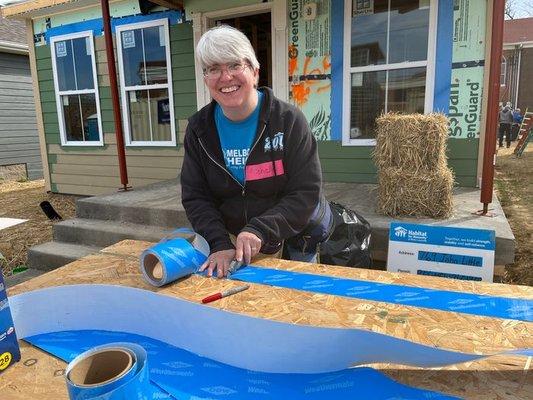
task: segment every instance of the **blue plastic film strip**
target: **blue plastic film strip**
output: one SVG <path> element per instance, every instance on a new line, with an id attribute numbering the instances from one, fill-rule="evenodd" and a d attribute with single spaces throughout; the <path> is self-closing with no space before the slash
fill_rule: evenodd
<path id="1" fill-rule="evenodd" d="M 231 279 L 248 282 L 333 295 L 419 307 L 454 312 L 491 317 L 520 320 L 528 322 L 533 322 L 533 300 L 508 298 L 432 289 L 348 279 L 252 266 L 246 266 L 231 275 Z"/>
<path id="2" fill-rule="evenodd" d="M 360 367 L 325 373 L 305 374 L 285 373 L 287 374 L 258 372 L 232 366 L 203 357 L 152 338 L 129 333 L 89 330 L 67 331 L 36 335 L 24 340 L 69 363 L 84 348 L 103 348 L 117 346 L 112 343 L 118 340 L 140 344 L 149 350 L 150 380 L 169 394 L 166 398 L 163 393 L 159 393 L 157 399 L 174 398 L 182 400 L 202 399 L 253 400 L 260 398 L 269 399 L 295 399 L 318 400 L 341 399 L 428 399 L 443 400 L 456 398 L 439 393 L 407 386 L 392 380 L 382 373 L 371 368 Z M 145 394 L 147 389 L 139 387 L 140 393 Z M 124 399 L 139 399 L 137 395 Z"/>
<path id="3" fill-rule="evenodd" d="M 100 330 L 131 333 L 146 336 L 229 365 L 250 370 L 274 373 L 320 373 L 338 371 L 356 365 L 376 363 L 389 363 L 427 367 L 435 367 L 477 360 L 496 354 L 469 354 L 418 343 L 358 328 L 326 328 L 285 323 L 238 314 L 150 291 L 120 286 L 91 284 L 87 285 L 70 285 L 41 289 L 17 295 L 11 298 L 13 318 L 18 335 L 23 339 L 37 335 L 56 332 L 59 326 L 63 331 L 84 330 Z M 533 349 L 511 349 L 500 355 L 533 356 Z M 528 341 L 524 338 L 524 346 L 528 346 Z M 65 337 L 63 341 L 68 342 L 70 337 Z"/>
<path id="4" fill-rule="evenodd" d="M 64 360 L 70 362 L 65 372 L 68 392 L 70 400 L 108 400 L 141 399 L 151 400 L 159 397 L 160 389 L 149 381 L 149 371 L 147 363 L 147 354 L 143 347 L 133 343 L 122 342 L 118 343 L 109 343 L 95 347 L 79 355 L 72 360 L 68 359 Z M 56 337 L 58 344 L 65 339 L 64 335 L 62 338 Z M 130 363 L 126 362 L 125 356 L 130 356 Z M 57 350 L 50 349 L 51 353 L 56 355 Z M 95 376 L 89 376 L 97 369 Z M 85 346 L 78 349 L 88 348 L 92 346 Z"/>
<path id="5" fill-rule="evenodd" d="M 273 269 L 250 265 L 242 268 L 233 274 L 229 278 L 250 283 L 255 283 L 319 293 L 433 309 L 475 315 L 499 318 L 520 320 L 528 322 L 533 322 L 533 300 L 509 298 L 424 288 L 341 278 Z M 148 281 L 157 286 L 163 285 L 196 272 L 201 265 L 206 260 L 206 256 L 196 249 L 187 241 L 183 239 L 173 239 L 158 244 L 144 252 L 141 258 L 141 269 L 147 278 L 145 271 L 151 269 L 144 254 L 151 254 L 161 262 L 165 271 L 163 280 Z"/>

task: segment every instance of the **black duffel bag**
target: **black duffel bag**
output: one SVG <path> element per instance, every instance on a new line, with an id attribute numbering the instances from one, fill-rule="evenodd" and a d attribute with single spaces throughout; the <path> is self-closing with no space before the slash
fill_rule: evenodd
<path id="1" fill-rule="evenodd" d="M 326 264 L 353 267 L 372 267 L 372 261 L 370 251 L 371 229 L 369 223 L 361 216 L 354 211 L 334 202 L 330 202 L 330 205 L 334 221 L 333 231 L 327 240 L 319 245 L 320 262 Z"/>

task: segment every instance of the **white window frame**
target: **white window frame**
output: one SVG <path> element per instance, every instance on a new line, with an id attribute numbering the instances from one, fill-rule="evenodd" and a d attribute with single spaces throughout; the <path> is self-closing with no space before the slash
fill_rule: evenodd
<path id="1" fill-rule="evenodd" d="M 92 31 L 84 31 L 58 36 L 53 36 L 50 40 L 52 63 L 52 67 L 58 119 L 61 142 L 62 146 L 104 146 L 102 123 L 96 66 L 94 42 L 94 36 Z M 90 89 L 76 90 L 60 91 L 57 71 L 55 42 L 74 39 L 88 38 L 91 53 L 94 88 Z M 65 119 L 63 107 L 61 100 L 61 95 L 75 95 L 78 94 L 95 94 L 96 111 L 97 110 L 99 141 L 68 141 L 66 133 Z"/>
<path id="2" fill-rule="evenodd" d="M 438 0 L 430 0 L 427 59 L 424 61 L 404 62 L 391 64 L 371 65 L 359 67 L 351 67 L 350 63 L 351 47 L 351 38 L 352 0 L 344 0 L 344 30 L 343 67 L 343 100 L 342 123 L 342 146 L 376 146 L 376 139 L 350 139 L 350 132 L 351 76 L 354 73 L 360 73 L 374 71 L 388 71 L 407 68 L 426 67 L 426 83 L 425 92 L 424 113 L 429 113 L 433 111 L 433 102 L 435 78 L 436 36 L 438 4 Z"/>
<path id="3" fill-rule="evenodd" d="M 143 146 L 148 147 L 152 146 L 162 147 L 160 146 L 176 147 L 175 116 L 174 104 L 173 97 L 174 95 L 172 83 L 172 69 L 170 47 L 170 40 L 168 19 L 158 19 L 144 22 L 120 25 L 116 27 L 116 35 L 121 94 L 122 102 L 122 110 L 124 130 L 125 142 L 126 146 L 135 147 Z M 167 84 L 156 84 L 129 86 L 125 86 L 124 67 L 122 53 L 122 31 L 153 27 L 163 26 L 165 36 L 166 46 L 167 80 Z M 131 138 L 129 112 L 129 105 L 127 99 L 127 91 L 142 90 L 150 90 L 153 89 L 167 89 L 169 96 L 170 128 L 171 132 L 171 140 L 167 141 L 132 141 Z M 152 128 L 150 123 L 150 129 Z"/>
<path id="4" fill-rule="evenodd" d="M 500 77 L 500 86 L 506 86 L 506 81 L 507 81 L 506 77 L 507 71 L 507 60 L 505 56 L 503 54 L 502 56 L 501 68 Z M 503 84 L 502 81 L 502 76 L 503 78 Z"/>

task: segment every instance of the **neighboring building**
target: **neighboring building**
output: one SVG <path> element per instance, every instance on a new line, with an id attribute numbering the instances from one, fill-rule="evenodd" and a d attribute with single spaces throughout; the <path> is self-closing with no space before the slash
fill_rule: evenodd
<path id="1" fill-rule="evenodd" d="M 533 109 L 533 18 L 524 18 L 522 19 L 506 20 L 504 23 L 504 34 L 503 53 L 500 86 L 500 101 L 504 103 L 511 102 L 514 107 L 519 107 L 523 113 L 526 108 Z"/>
<path id="2" fill-rule="evenodd" d="M 7 165 L 24 165 L 29 179 L 39 179 L 43 177 L 38 131 L 36 121 L 35 105 L 28 53 L 26 26 L 24 22 L 0 18 L 0 168 Z"/>
<path id="3" fill-rule="evenodd" d="M 318 141 L 324 179 L 331 182 L 376 182 L 376 168 L 371 158 L 375 142 L 374 120 L 382 111 L 413 112 L 445 111 L 450 119 L 449 161 L 459 185 L 475 187 L 480 177 L 482 154 L 479 144 L 485 133 L 485 115 L 488 72 L 490 25 L 492 1 L 446 0 L 274 0 L 269 2 L 258 0 L 151 0 L 125 0 L 111 2 L 112 29 L 116 38 L 116 51 L 128 171 L 133 187 L 178 176 L 183 154 L 182 144 L 188 117 L 209 101 L 201 71 L 194 59 L 194 45 L 204 31 L 215 24 L 227 23 L 238 27 L 247 33 L 256 47 L 262 67 L 261 81 L 271 86 L 277 96 L 295 104 L 304 112 Z M 35 63 L 40 95 L 39 114 L 43 124 L 41 139 L 46 148 L 50 174 L 45 177 L 54 193 L 96 194 L 115 191 L 119 186 L 116 140 L 100 4 L 97 0 L 74 1 L 70 0 L 33 0 L 2 8 L 3 15 L 30 21 L 34 31 Z M 175 10 L 152 4 L 163 4 Z"/>

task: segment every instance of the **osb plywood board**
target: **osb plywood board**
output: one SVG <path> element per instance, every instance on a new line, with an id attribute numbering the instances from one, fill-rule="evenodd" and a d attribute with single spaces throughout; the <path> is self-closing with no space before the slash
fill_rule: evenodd
<path id="1" fill-rule="evenodd" d="M 21 353 L 21 361 L 5 370 L 0 376 L 0 398 L 3 400 L 56 400 L 68 399 L 68 397 L 64 374 L 65 373 L 66 363 L 42 351 L 27 343 L 20 341 Z"/>
<path id="2" fill-rule="evenodd" d="M 253 284 L 249 290 L 210 304 L 215 307 L 252 316 L 306 325 L 359 328 L 387 334 L 432 346 L 467 352 L 486 354 L 513 348 L 533 348 L 533 323 L 484 317 L 327 295 Z M 243 284 L 239 282 L 191 276 L 162 288 L 155 288 L 145 283 L 139 271 L 139 254 L 152 243 L 136 241 L 123 241 L 100 252 L 11 288 L 10 295 L 46 287 L 73 284 L 99 283 L 131 286 L 197 302 L 207 295 Z M 390 365 L 379 365 L 380 369 L 401 382 L 470 398 L 489 399 L 533 398 L 533 377 L 529 368 L 531 360 L 517 357 L 496 357 L 492 359 L 443 368 L 427 370 Z M 268 267 L 382 282 L 521 298 L 533 298 L 533 288 L 506 285 L 456 281 L 430 277 L 421 277 L 377 271 L 318 265 L 265 258 L 260 260 L 260 264 Z"/>
<path id="3" fill-rule="evenodd" d="M 388 303 L 321 294 L 256 284 L 243 293 L 223 299 L 208 306 L 215 307 L 252 316 L 272 319 L 284 322 L 318 326 L 362 328 L 434 346 L 461 351 L 485 354 L 516 348 L 533 348 L 532 323 L 441 311 Z M 162 288 L 156 288 L 146 283 L 139 272 L 139 253 L 151 243 L 146 242 L 126 241 L 108 248 L 99 254 L 91 255 L 14 287 L 9 291 L 9 295 L 51 286 L 99 283 L 122 285 L 144 289 L 196 302 L 210 294 L 243 284 L 237 281 L 210 279 L 194 275 Z M 262 265 L 278 268 L 373 280 L 382 282 L 407 283 L 410 278 L 422 278 L 415 276 L 310 264 L 273 259 L 262 259 Z M 435 288 L 487 292 L 491 286 L 496 286 L 491 293 L 519 297 L 530 297 L 531 288 L 506 285 L 477 285 L 442 279 L 429 279 Z"/>

